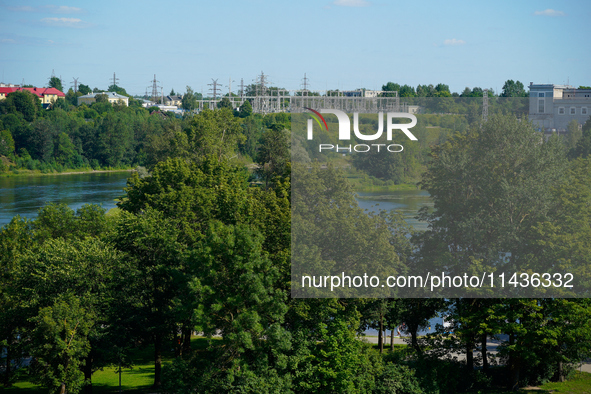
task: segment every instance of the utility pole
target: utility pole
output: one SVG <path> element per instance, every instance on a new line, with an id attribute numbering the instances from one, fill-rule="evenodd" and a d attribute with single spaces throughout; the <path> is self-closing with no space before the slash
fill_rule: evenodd
<path id="1" fill-rule="evenodd" d="M 242 98 L 244 94 L 244 83 L 243 78 L 241 78 L 240 89 L 240 97 Z"/>
<path id="2" fill-rule="evenodd" d="M 118 87 L 117 86 L 117 82 L 119 79 L 120 78 L 116 78 L 116 76 L 115 72 L 113 73 L 112 86 Z"/>

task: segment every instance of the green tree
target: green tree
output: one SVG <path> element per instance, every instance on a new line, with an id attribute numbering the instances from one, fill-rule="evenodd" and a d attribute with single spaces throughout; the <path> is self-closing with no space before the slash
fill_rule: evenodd
<path id="1" fill-rule="evenodd" d="M 578 142 L 582 137 L 583 133 L 582 132 L 582 128 L 580 128 L 578 122 L 574 119 L 568 123 L 567 128 L 566 142 L 566 146 L 569 151 L 574 151 Z"/>
<path id="2" fill-rule="evenodd" d="M 194 92 L 191 87 L 187 85 L 186 88 L 186 93 L 183 95 L 181 107 L 186 111 L 192 112 L 193 111 L 197 108 L 197 98 Z"/>
<path id="3" fill-rule="evenodd" d="M 78 92 L 82 94 L 82 95 L 86 95 L 90 93 L 92 93 L 92 89 L 87 85 L 83 84 L 79 84 L 78 88 Z"/>
<path id="4" fill-rule="evenodd" d="M 428 265 L 424 269 L 446 266 L 446 273 L 453 274 L 479 272 L 497 270 L 518 271 L 529 268 L 541 269 L 550 267 L 529 267 L 523 258 L 530 252 L 526 249 L 532 245 L 527 242 L 536 223 L 550 216 L 552 203 L 551 188 L 561 181 L 566 163 L 562 144 L 555 138 L 545 142 L 540 134 L 535 131 L 530 123 L 520 121 L 512 116 L 494 115 L 480 128 L 475 126 L 465 135 L 455 135 L 445 143 L 433 149 L 432 160 L 423 178 L 422 185 L 432 195 L 435 210 L 431 213 L 422 210 L 421 218 L 429 222 L 431 229 L 420 236 L 422 260 Z"/>
<path id="5" fill-rule="evenodd" d="M 76 297 L 66 294 L 55 301 L 53 305 L 42 308 L 32 322 L 36 325 L 32 333 L 32 341 L 31 351 L 36 357 L 36 363 L 32 368 L 36 381 L 49 389 L 50 393 L 78 392 L 84 384 L 84 375 L 80 368 L 82 364 L 81 359 L 85 357 L 91 349 L 87 336 L 93 323 L 91 315 L 81 306 L 79 301 Z"/>
<path id="6" fill-rule="evenodd" d="M 3 130 L 1 131 L 0 132 L 0 155 L 8 156 L 14 153 L 15 145 L 14 140 L 10 131 L 8 130 Z"/>
<path id="7" fill-rule="evenodd" d="M 591 153 L 591 118 L 585 122 L 582 128 L 582 133 L 581 137 L 577 142 L 575 149 L 570 151 L 569 154 L 570 157 L 573 158 L 579 157 L 584 158 L 588 157 Z"/>
<path id="8" fill-rule="evenodd" d="M 37 96 L 27 91 L 16 91 L 7 95 L 5 105 L 8 113 L 21 113 L 26 121 L 31 122 L 37 118 L 42 110 L 41 102 Z"/>
<path id="9" fill-rule="evenodd" d="M 435 92 L 434 96 L 437 97 L 451 97 L 449 86 L 445 84 L 440 83 L 435 86 Z"/>
<path id="10" fill-rule="evenodd" d="M 220 110 L 204 110 L 191 119 L 187 133 L 190 147 L 195 159 L 202 160 L 206 157 L 212 155 L 216 157 L 219 161 L 227 160 L 235 156 L 238 149 L 238 144 L 244 141 L 245 138 L 243 134 L 239 119 L 234 117 L 230 110 L 225 108 Z"/>
<path id="11" fill-rule="evenodd" d="M 81 215 L 77 217 L 72 232 L 76 234 L 69 239 L 62 238 L 48 239 L 36 249 L 29 249 L 20 261 L 22 267 L 17 281 L 21 291 L 22 314 L 35 316 L 40 310 L 51 307 L 67 295 L 69 304 L 74 301 L 79 304 L 83 312 L 72 310 L 84 319 L 89 328 L 82 339 L 88 343 L 88 353 L 78 356 L 86 359 L 78 361 L 78 365 L 84 366 L 83 371 L 84 380 L 90 384 L 92 374 L 101 363 L 101 353 L 108 349 L 109 345 L 104 342 L 105 334 L 114 328 L 110 319 L 111 279 L 116 268 L 121 263 L 116 251 L 95 237 L 91 237 L 94 224 L 89 222 L 89 226 L 79 226 L 86 220 L 97 218 L 96 212 L 104 218 L 104 210 L 100 211 L 85 208 Z M 32 355 L 43 354 L 43 337 L 32 335 Z M 29 335 L 30 330 L 38 330 L 41 322 L 32 318 L 30 324 L 26 326 L 25 335 Z M 58 368 L 50 373 L 57 374 L 61 368 L 58 364 L 48 368 Z M 38 369 L 36 373 L 43 379 L 46 371 Z"/>
<path id="12" fill-rule="evenodd" d="M 400 93 L 401 87 L 398 83 L 388 82 L 387 84 L 382 86 L 382 91 L 387 92 L 398 92 L 399 95 Z M 393 97 L 395 93 L 384 93 L 383 96 L 388 97 Z"/>
<path id="13" fill-rule="evenodd" d="M 261 138 L 261 142 L 257 156 L 257 161 L 260 166 L 258 172 L 264 179 L 266 186 L 276 176 L 282 176 L 288 168 L 288 164 L 290 160 L 290 134 L 288 130 L 277 128 L 265 130 Z"/>
<path id="14" fill-rule="evenodd" d="M 180 241 L 181 237 L 180 230 L 177 222 L 164 216 L 162 212 L 149 209 L 139 215 L 123 214 L 117 225 L 117 231 L 112 243 L 118 250 L 127 254 L 129 261 L 126 272 L 122 273 L 120 288 L 124 295 L 120 300 L 123 304 L 119 310 L 126 309 L 130 316 L 127 323 L 127 328 L 137 330 L 136 335 L 154 344 L 154 358 L 155 364 L 154 387 L 159 387 L 161 383 L 162 355 L 165 344 L 176 328 L 176 311 L 174 304 L 183 289 L 183 270 L 185 266 L 186 248 Z"/>
<path id="15" fill-rule="evenodd" d="M 156 164 L 169 158 L 188 158 L 190 155 L 187 134 L 180 129 L 180 125 L 177 123 L 168 124 L 162 125 L 162 133 L 152 133 L 147 136 L 147 141 L 144 148 L 147 156 L 147 166 L 153 168 Z"/>
<path id="16" fill-rule="evenodd" d="M 240 107 L 238 111 L 238 116 L 241 118 L 246 118 L 252 115 L 253 111 L 252 106 L 248 100 L 245 100 Z"/>
<path id="17" fill-rule="evenodd" d="M 63 132 L 58 135 L 57 142 L 57 146 L 54 151 L 55 157 L 57 163 L 63 165 L 68 165 L 72 166 L 74 160 L 77 155 L 76 147 L 75 147 L 70 138 L 66 133 Z"/>
<path id="18" fill-rule="evenodd" d="M 34 244 L 33 233 L 30 221 L 17 215 L 7 224 L 0 228 L 0 347 L 4 350 L 5 358 L 3 385 L 10 386 L 13 377 L 12 368 L 14 359 L 18 357 L 18 347 L 23 342 L 18 340 L 19 328 L 26 326 L 26 317 L 22 309 L 22 290 L 17 280 L 21 269 L 20 259 Z"/>
<path id="19" fill-rule="evenodd" d="M 130 97 L 130 96 L 123 87 L 121 87 L 117 85 L 110 85 L 107 90 L 107 91 L 112 92 L 125 96 Z"/>
<path id="20" fill-rule="evenodd" d="M 63 92 L 63 88 L 62 83 L 60 78 L 53 76 L 49 79 L 48 87 L 53 88 L 55 88 L 60 91 Z"/>
<path id="21" fill-rule="evenodd" d="M 524 88 L 524 85 L 519 81 L 508 80 L 504 83 L 500 97 L 527 97 L 528 95 Z"/>
<path id="22" fill-rule="evenodd" d="M 220 109 L 224 108 L 228 109 L 233 110 L 233 107 L 231 102 L 229 98 L 228 97 L 224 97 L 218 102 L 217 107 Z"/>
<path id="23" fill-rule="evenodd" d="M 105 94 L 98 94 L 96 95 L 95 96 L 95 103 L 109 103 L 108 98 L 109 97 Z"/>

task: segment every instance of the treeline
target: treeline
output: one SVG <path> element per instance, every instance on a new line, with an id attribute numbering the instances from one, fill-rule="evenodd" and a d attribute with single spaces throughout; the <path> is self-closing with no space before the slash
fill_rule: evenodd
<path id="1" fill-rule="evenodd" d="M 419 85 L 415 88 L 407 84 L 402 85 L 394 82 L 389 82 L 382 86 L 382 91 L 387 92 L 394 91 L 398 92 L 398 96 L 407 98 L 412 97 L 435 97 L 439 98 L 448 97 L 461 97 L 465 98 L 472 97 L 483 97 L 485 88 L 477 87 L 472 88 L 466 87 L 461 93 L 451 92 L 447 84 L 440 83 L 436 85 L 431 84 Z M 528 97 L 529 95 L 526 91 L 524 85 L 519 81 L 507 80 L 502 87 L 502 92 L 496 96 L 503 97 Z M 496 95 L 493 88 L 488 88 L 488 96 L 493 97 Z"/>
<path id="2" fill-rule="evenodd" d="M 135 100 L 130 107 L 101 100 L 89 106 L 84 105 L 76 106 L 67 103 L 64 99 L 60 99 L 48 110 L 43 110 L 37 97 L 30 93 L 18 91 L 10 94 L 0 104 L 0 157 L 5 156 L 0 162 L 0 171 L 37 170 L 43 172 L 59 172 L 66 169 L 87 168 L 97 169 L 145 166 L 153 166 L 164 157 L 174 156 L 185 157 L 202 153 L 196 151 L 195 129 L 207 127 L 211 119 L 224 119 L 228 126 L 228 135 L 224 138 L 235 138 L 241 142 L 236 153 L 244 162 L 256 161 L 258 152 L 264 132 L 276 119 L 281 119 L 281 130 L 289 128 L 289 119 L 285 114 L 262 116 L 252 114 L 252 109 L 248 110 L 249 105 L 243 105 L 240 111 L 208 111 L 196 116 L 177 117 L 174 113 L 162 113 L 155 107 L 146 110 Z"/>

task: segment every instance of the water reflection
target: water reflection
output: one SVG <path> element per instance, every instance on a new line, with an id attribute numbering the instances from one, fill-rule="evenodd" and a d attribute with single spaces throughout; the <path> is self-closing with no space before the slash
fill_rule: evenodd
<path id="1" fill-rule="evenodd" d="M 433 204 L 427 191 L 421 190 L 399 190 L 401 191 L 381 192 L 357 192 L 357 200 L 360 207 L 366 210 L 376 212 L 379 210 L 398 210 L 402 212 L 406 221 L 419 231 L 427 230 L 427 223 L 419 221 L 415 218 L 419 209 L 425 206 L 432 207 Z"/>
<path id="2" fill-rule="evenodd" d="M 0 226 L 7 224 L 16 214 L 29 218 L 36 218 L 38 209 L 49 202 L 60 203 L 65 203 L 75 210 L 85 204 L 101 204 L 106 210 L 115 207 L 116 199 L 124 194 L 123 190 L 130 172 L 116 172 L 114 173 L 96 173 L 80 174 L 35 176 L 0 178 Z"/>

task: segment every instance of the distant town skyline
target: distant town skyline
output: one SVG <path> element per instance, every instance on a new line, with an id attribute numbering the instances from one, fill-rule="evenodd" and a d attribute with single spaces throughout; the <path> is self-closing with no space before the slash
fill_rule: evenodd
<path id="1" fill-rule="evenodd" d="M 63 81 L 66 92 L 74 79 L 93 88 L 106 89 L 111 83 L 115 71 L 120 85 L 132 95 L 151 94 L 151 82 L 155 73 L 165 95 L 174 90 L 182 94 L 188 84 L 196 92 L 208 95 L 212 79 L 217 79 L 226 94 L 231 81 L 232 91 L 236 93 L 242 78 L 247 86 L 263 71 L 272 85 L 288 89 L 301 89 L 305 72 L 311 90 L 364 88 L 377 91 L 389 81 L 409 85 L 444 83 L 460 94 L 465 87 L 493 88 L 498 94 L 507 79 L 519 80 L 527 87 L 530 82 L 579 85 L 591 85 L 591 49 L 587 38 L 591 36 L 591 1 L 505 1 L 478 3 L 463 1 L 438 2 L 433 0 L 414 2 L 350 0 L 318 1 L 227 1 L 223 3 L 179 1 L 169 4 L 151 1 L 116 1 L 90 2 L 65 0 L 51 4 L 39 0 L 0 1 L 0 82 L 46 86 L 53 70 Z"/>

